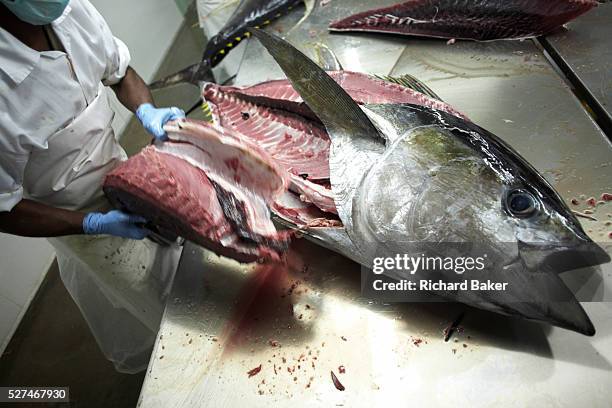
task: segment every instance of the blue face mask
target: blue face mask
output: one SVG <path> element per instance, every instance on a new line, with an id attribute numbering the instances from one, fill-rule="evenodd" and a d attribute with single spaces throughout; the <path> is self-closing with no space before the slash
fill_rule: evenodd
<path id="1" fill-rule="evenodd" d="M 0 0 L 16 17 L 25 22 L 35 25 L 44 25 L 52 22 L 62 15 L 70 0 Z"/>

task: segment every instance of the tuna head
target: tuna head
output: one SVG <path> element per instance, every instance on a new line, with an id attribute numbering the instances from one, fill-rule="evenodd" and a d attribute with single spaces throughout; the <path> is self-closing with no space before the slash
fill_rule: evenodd
<path id="1" fill-rule="evenodd" d="M 390 257 L 405 253 L 425 253 L 445 257 L 458 249 L 449 243 L 464 243 L 459 255 L 487 256 L 483 273 L 459 276 L 452 272 L 439 277 L 447 281 L 455 281 L 467 278 L 485 279 L 508 284 L 507 290 L 502 292 L 458 292 L 451 295 L 453 299 L 491 310 L 545 321 L 586 334 L 594 334 L 594 329 L 587 316 L 558 275 L 562 271 L 609 262 L 610 256 L 589 239 L 568 207 L 546 180 L 514 150 L 493 134 L 466 120 L 425 107 L 412 105 L 369 105 L 367 110 L 370 117 L 389 138 L 385 152 L 366 173 L 355 195 L 352 209 L 353 223 L 360 248 L 369 248 L 371 257 Z"/>
<path id="2" fill-rule="evenodd" d="M 325 126 L 331 140 L 330 159 L 330 175 L 335 202 L 346 232 L 365 266 L 371 267 L 375 257 L 426 253 L 431 256 L 466 255 L 470 251 L 489 257 L 481 278 L 508 284 L 507 290 L 500 292 L 474 291 L 447 291 L 436 294 L 488 310 L 547 322 L 590 335 L 594 334 L 594 328 L 587 315 L 557 274 L 565 270 L 609 262 L 609 256 L 589 239 L 574 216 L 548 182 L 514 150 L 496 136 L 465 119 L 429 107 L 410 104 L 365 105 L 363 110 L 352 101 L 345 91 L 310 60 L 286 42 L 260 31 L 254 31 L 285 72 L 296 90 Z M 463 280 L 467 277 L 451 271 L 437 270 L 431 276 L 450 282 Z"/>
<path id="3" fill-rule="evenodd" d="M 367 172 L 355 196 L 353 216 L 360 218 L 360 223 L 369 226 L 364 232 L 382 242 L 404 242 L 407 236 L 412 240 L 438 242 L 470 241 L 475 242 L 493 241 L 516 244 L 521 250 L 523 260 L 532 269 L 544 269 L 558 272 L 602 263 L 609 259 L 586 235 L 573 213 L 546 179 L 511 147 L 492 133 L 465 119 L 423 106 L 407 104 L 366 105 L 365 111 L 387 141 L 385 152 Z M 552 261 L 559 250 L 591 248 L 592 256 L 587 259 L 578 258 L 573 265 L 566 256 L 563 263 Z"/>

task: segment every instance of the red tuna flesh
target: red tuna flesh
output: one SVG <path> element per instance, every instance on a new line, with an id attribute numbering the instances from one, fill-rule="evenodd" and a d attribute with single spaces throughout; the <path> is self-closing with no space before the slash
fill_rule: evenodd
<path id="1" fill-rule="evenodd" d="M 380 32 L 451 39 L 463 39 L 485 41 L 500 39 L 516 39 L 534 37 L 550 33 L 564 24 L 586 12 L 598 4 L 596 0 L 411 0 L 389 7 L 375 9 L 353 15 L 332 23 L 329 28 L 334 31 L 357 31 Z"/>
<path id="2" fill-rule="evenodd" d="M 301 177 L 291 175 L 291 189 L 298 194 L 303 202 L 314 204 L 315 206 L 323 211 L 337 214 L 337 212 L 333 198 L 333 194 L 329 183 L 320 184 L 303 179 Z"/>
<path id="3" fill-rule="evenodd" d="M 241 94 L 241 89 L 208 84 L 204 88 L 204 97 L 209 101 L 213 115 L 217 123 L 224 128 L 233 130 L 247 135 L 285 167 L 290 173 L 296 175 L 307 174 L 309 179 L 329 179 L 328 154 L 330 141 L 324 128 L 321 124 L 305 120 L 295 113 L 288 111 L 255 104 Z"/>
<path id="4" fill-rule="evenodd" d="M 187 120 L 165 126 L 170 140 L 159 146 L 150 146 L 120 165 L 107 175 L 104 184 L 104 191 L 114 205 L 130 212 L 142 215 L 153 224 L 212 250 L 218 254 L 246 262 L 262 259 L 279 259 L 283 251 L 287 248 L 289 236 L 285 233 L 277 232 L 271 221 L 268 208 L 286 189 L 288 181 L 286 172 L 280 168 L 270 156 L 252 143 L 231 132 L 222 133 L 207 123 Z"/>
<path id="5" fill-rule="evenodd" d="M 298 194 L 303 201 L 314 204 L 319 209 L 329 213 L 336 213 L 331 189 L 324 182 L 329 179 L 329 154 L 330 140 L 322 124 L 303 102 L 288 80 L 274 80 L 247 87 L 228 87 L 210 83 L 203 86 L 203 97 L 209 103 L 214 119 L 221 127 L 235 131 L 245 135 L 255 142 L 281 164 L 291 176 L 291 190 Z M 406 87 L 375 78 L 365 74 L 347 71 L 337 71 L 328 73 L 337 82 L 360 104 L 389 103 L 408 103 L 432 107 L 464 118 L 466 117 L 447 104 Z"/>
<path id="6" fill-rule="evenodd" d="M 358 104 L 407 103 L 426 106 L 447 112 L 465 119 L 465 116 L 449 105 L 412 89 L 362 73 L 343 70 L 327 72 Z M 220 87 L 223 91 L 245 96 L 269 105 L 275 100 L 298 103 L 304 103 L 301 97 L 295 90 L 287 79 L 263 82 L 259 84 L 244 88 Z M 302 112 L 307 114 L 311 111 L 304 106 Z M 284 105 L 278 105 L 280 109 Z"/>

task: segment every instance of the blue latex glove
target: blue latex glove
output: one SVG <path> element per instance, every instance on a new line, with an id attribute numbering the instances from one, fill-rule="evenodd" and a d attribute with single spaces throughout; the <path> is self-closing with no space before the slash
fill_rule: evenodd
<path id="1" fill-rule="evenodd" d="M 176 107 L 166 108 L 157 108 L 148 102 L 139 106 L 136 112 L 136 116 L 140 121 L 145 129 L 154 136 L 157 140 L 164 141 L 168 139 L 163 127 L 168 121 L 184 118 L 185 114 L 184 111 Z"/>
<path id="2" fill-rule="evenodd" d="M 142 227 L 142 224 L 146 223 L 146 219 L 137 215 L 131 215 L 117 210 L 113 210 L 107 213 L 100 213 L 94 212 L 87 214 L 83 220 L 83 230 L 85 234 L 97 235 L 98 234 L 106 234 L 121 237 L 140 240 L 144 238 L 149 234 L 148 230 Z"/>

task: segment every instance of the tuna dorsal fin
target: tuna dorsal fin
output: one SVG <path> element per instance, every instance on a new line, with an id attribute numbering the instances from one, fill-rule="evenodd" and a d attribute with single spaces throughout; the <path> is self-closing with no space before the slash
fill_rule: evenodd
<path id="1" fill-rule="evenodd" d="M 258 29 L 250 29 L 273 57 L 282 69 L 296 90 L 310 108 L 330 131 L 340 132 L 350 135 L 354 138 L 362 137 L 370 139 L 378 136 L 377 130 L 359 106 L 324 70 L 286 41 Z"/>
<path id="2" fill-rule="evenodd" d="M 376 78 L 403 86 L 424 94 L 438 100 L 443 101 L 440 97 L 424 83 L 418 79 L 409 74 L 405 74 L 400 76 L 385 76 L 375 75 Z"/>

